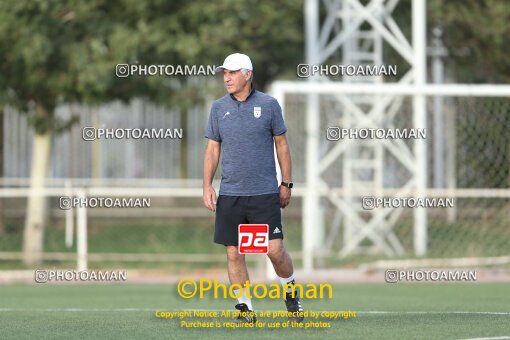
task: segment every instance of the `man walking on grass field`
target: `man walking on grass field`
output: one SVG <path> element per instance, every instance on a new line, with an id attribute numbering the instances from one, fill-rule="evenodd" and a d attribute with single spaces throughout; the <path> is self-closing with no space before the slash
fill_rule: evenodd
<path id="1" fill-rule="evenodd" d="M 210 211 L 216 211 L 214 242 L 226 246 L 229 282 L 244 287 L 249 280 L 244 254 L 238 252 L 238 224 L 269 224 L 269 239 L 268 256 L 282 284 L 287 287 L 285 303 L 287 310 L 296 315 L 303 311 L 297 292 L 291 295 L 292 287 L 295 283 L 292 260 L 283 245 L 283 228 L 280 208 L 284 208 L 290 203 L 292 184 L 290 151 L 285 134 L 287 130 L 285 125 L 280 107 L 276 99 L 257 90 L 252 86 L 253 70 L 251 60 L 247 55 L 236 53 L 228 56 L 216 72 L 223 72 L 223 78 L 228 94 L 214 102 L 211 109 L 205 135 L 208 140 L 204 158 L 203 198 L 204 204 Z M 241 311 L 237 321 L 252 323 L 256 321 L 253 311 L 252 302 L 244 288 L 241 292 L 234 290 L 239 303 L 234 307 Z M 222 152 L 222 172 L 220 189 L 218 199 L 212 183 Z M 282 175 L 282 183 L 277 182 L 274 154 L 274 145 Z M 297 315 L 290 319 L 302 322 L 304 317 Z"/>

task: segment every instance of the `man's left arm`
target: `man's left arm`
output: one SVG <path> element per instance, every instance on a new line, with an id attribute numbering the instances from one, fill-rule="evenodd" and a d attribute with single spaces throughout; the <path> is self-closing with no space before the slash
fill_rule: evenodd
<path id="1" fill-rule="evenodd" d="M 290 150 L 285 133 L 275 136 L 274 137 L 277 156 L 281 171 L 282 177 L 282 181 L 287 182 L 292 182 L 291 167 L 291 159 Z M 281 208 L 285 208 L 289 204 L 291 196 L 291 189 L 281 185 L 279 187 L 280 202 Z"/>

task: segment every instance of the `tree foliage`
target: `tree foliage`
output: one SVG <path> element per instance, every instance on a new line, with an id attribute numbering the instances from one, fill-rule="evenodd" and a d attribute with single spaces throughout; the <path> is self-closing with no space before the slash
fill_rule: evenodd
<path id="1" fill-rule="evenodd" d="M 444 42 L 449 51 L 449 55 L 447 59 L 448 65 L 457 67 L 454 75 L 457 82 L 474 83 L 506 83 L 510 82 L 510 32 L 510 5 L 509 1 L 492 0 L 452 1 L 432 0 L 428 1 L 429 27 L 437 25 L 443 28 L 444 34 Z"/>
<path id="2" fill-rule="evenodd" d="M 80 1 L 53 0 L 49 1 L 20 0 L 0 3 L 0 91 L 3 104 L 8 103 L 26 111 L 29 105 L 41 105 L 49 115 L 36 122 L 37 129 L 44 132 L 52 122 L 50 117 L 58 103 L 71 102 L 94 105 L 117 99 L 128 100 L 134 97 L 142 97 L 154 102 L 169 105 L 179 104 L 184 105 L 195 102 L 200 88 L 187 89 L 187 79 L 175 77 L 141 76 L 116 78 L 114 65 L 124 63 L 183 65 L 220 65 L 227 54 L 236 51 L 241 51 L 250 55 L 254 62 L 256 83 L 262 87 L 286 70 L 294 69 L 294 64 L 302 59 L 302 3 L 290 0 L 282 0 L 269 2 L 224 0 L 220 1 L 175 1 L 159 0 L 146 2 L 134 0 L 110 1 L 102 0 Z"/>

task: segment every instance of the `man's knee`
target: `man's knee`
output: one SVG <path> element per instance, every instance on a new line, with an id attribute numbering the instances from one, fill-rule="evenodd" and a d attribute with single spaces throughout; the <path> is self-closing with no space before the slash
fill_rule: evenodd
<path id="1" fill-rule="evenodd" d="M 278 260 L 284 257 L 286 253 L 286 251 L 283 245 L 283 240 L 281 239 L 275 239 L 269 241 L 268 257 L 272 260 Z"/>
<path id="2" fill-rule="evenodd" d="M 237 246 L 227 246 L 226 248 L 227 256 L 227 260 L 230 262 L 240 262 L 244 261 L 245 257 L 245 255 L 243 254 L 239 254 Z"/>

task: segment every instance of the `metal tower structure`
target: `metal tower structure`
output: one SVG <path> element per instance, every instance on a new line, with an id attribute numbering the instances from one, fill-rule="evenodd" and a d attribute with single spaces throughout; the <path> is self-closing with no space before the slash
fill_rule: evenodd
<path id="1" fill-rule="evenodd" d="M 401 140 L 371 140 L 349 139 L 339 140 L 325 155 L 320 156 L 320 145 L 325 142 L 322 135 L 319 93 L 310 93 L 307 99 L 307 162 L 307 187 L 304 202 L 303 224 L 315 227 L 305 228 L 303 238 L 304 254 L 316 254 L 328 244 L 332 244 L 338 237 L 341 221 L 344 227 L 340 256 L 373 251 L 382 252 L 387 255 L 398 255 L 403 253 L 403 248 L 392 229 L 403 210 L 389 208 L 369 210 L 362 210 L 362 196 L 381 196 L 384 188 L 384 154 L 390 154 L 409 170 L 410 179 L 398 189 L 396 195 L 423 195 L 426 185 L 426 146 L 424 140 L 414 140 L 412 149 Z M 305 0 L 306 57 L 308 65 L 324 65 L 341 51 L 342 65 L 383 65 L 383 46 L 389 45 L 409 63 L 411 69 L 405 74 L 399 74 L 398 84 L 425 84 L 426 57 L 425 46 L 425 0 L 412 0 L 413 44 L 409 42 L 391 15 L 400 0 L 371 0 L 365 5 L 359 0 L 323 0 L 325 18 L 320 20 L 320 0 Z M 393 119 L 401 106 L 404 97 L 395 94 L 383 96 L 339 93 L 333 95 L 338 105 L 338 118 L 334 123 L 343 128 L 393 128 Z M 414 232 L 415 240 L 415 254 L 422 255 L 426 254 L 426 209 L 416 207 Z M 422 94 L 413 97 L 413 124 L 415 128 L 426 128 L 425 98 Z M 326 242 L 321 196 L 325 196 L 337 210 Z M 342 184 L 339 189 L 324 178 L 324 174 L 338 159 L 342 160 L 341 174 Z M 381 84 L 384 80 L 379 76 L 345 76 L 335 82 L 363 84 Z M 304 269 L 313 269 L 313 256 L 304 256 Z M 329 82 L 334 80 L 325 77 L 311 76 L 309 82 Z M 368 238 L 371 242 L 371 247 L 362 246 Z"/>

